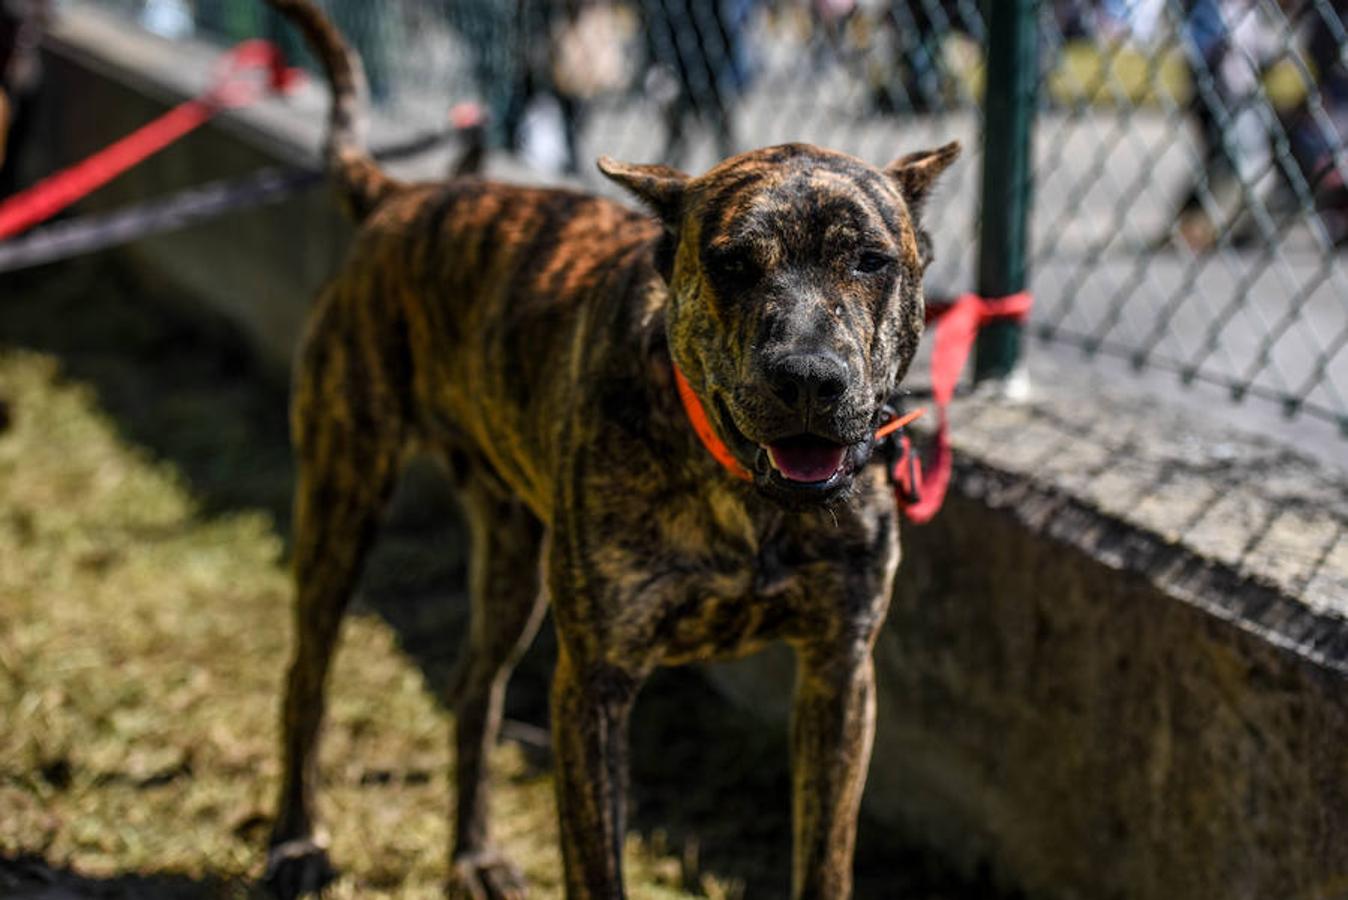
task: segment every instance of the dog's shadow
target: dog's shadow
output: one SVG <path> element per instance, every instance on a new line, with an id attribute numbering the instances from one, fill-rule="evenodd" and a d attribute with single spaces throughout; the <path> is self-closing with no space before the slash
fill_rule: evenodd
<path id="1" fill-rule="evenodd" d="M 203 516 L 256 508 L 270 513 L 282 535 L 288 532 L 293 467 L 287 433 L 287 389 L 281 377 L 267 373 L 235 329 L 179 302 L 108 257 L 95 257 L 14 275 L 0 275 L 0 345 L 33 349 L 57 356 L 68 376 L 93 386 L 101 406 L 126 438 L 176 467 L 196 495 Z M 696 669 L 660 671 L 643 691 L 632 721 L 632 827 L 654 844 L 684 859 L 684 884 L 693 889 L 705 872 L 749 897 L 786 896 L 790 865 L 789 778 L 785 729 L 758 725 L 729 704 Z M 399 490 L 366 571 L 356 611 L 383 617 L 437 696 L 442 697 L 465 625 L 463 530 L 451 491 L 432 466 L 413 465 Z M 986 878 L 959 878 L 937 860 L 894 841 L 882 826 L 862 824 L 857 869 L 857 898 L 945 898 L 994 896 Z M 521 739 L 539 765 L 546 765 L 547 685 L 556 650 L 550 626 L 546 625 L 512 681 L 507 703 L 508 732 Z M 137 896 L 218 896 L 220 886 L 167 874 L 139 880 Z M 0 859 L 0 875 L 34 863 Z M 77 876 L 49 870 L 52 883 Z"/>
<path id="2" fill-rule="evenodd" d="M 115 875 L 105 878 L 86 876 L 64 868 L 52 867 L 41 856 L 0 854 L 0 895 L 11 900 L 77 900 L 88 897 L 113 898 L 160 898 L 176 900 L 217 900 L 228 897 L 246 897 L 253 892 L 248 885 L 209 878 L 199 878 L 168 872 L 145 875 Z"/>

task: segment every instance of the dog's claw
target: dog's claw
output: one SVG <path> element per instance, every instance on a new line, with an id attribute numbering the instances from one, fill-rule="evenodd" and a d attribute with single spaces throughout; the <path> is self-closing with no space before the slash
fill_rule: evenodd
<path id="1" fill-rule="evenodd" d="M 278 900 L 292 900 L 307 895 L 320 893 L 324 887 L 336 878 L 337 873 L 330 862 L 325 848 L 311 839 L 297 839 L 273 845 L 269 850 L 263 883 L 268 892 Z"/>
<path id="2" fill-rule="evenodd" d="M 450 880 L 446 888 L 446 895 L 453 900 L 523 900 L 527 895 L 525 880 L 517 867 L 496 851 L 481 851 L 476 853 L 462 854 L 454 858 Z"/>

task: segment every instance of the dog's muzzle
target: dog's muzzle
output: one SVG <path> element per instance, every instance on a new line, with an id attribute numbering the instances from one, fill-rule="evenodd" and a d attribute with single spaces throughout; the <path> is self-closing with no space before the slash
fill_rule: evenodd
<path id="1" fill-rule="evenodd" d="M 763 441 L 753 440 L 740 428 L 736 417 L 721 397 L 717 396 L 714 405 L 717 429 L 738 458 L 745 461 L 756 486 L 770 497 L 794 505 L 830 502 L 849 490 L 855 475 L 867 464 L 874 449 L 874 435 L 868 430 L 858 440 L 846 441 L 804 430 Z"/>

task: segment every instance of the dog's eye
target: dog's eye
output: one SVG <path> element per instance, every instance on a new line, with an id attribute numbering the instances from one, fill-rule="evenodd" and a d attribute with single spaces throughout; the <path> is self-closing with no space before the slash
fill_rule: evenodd
<path id="1" fill-rule="evenodd" d="M 751 256 L 743 252 L 734 251 L 716 254 L 710 262 L 714 276 L 726 281 L 739 285 L 743 285 L 754 282 L 758 278 L 759 270 L 757 265 Z"/>
<path id="2" fill-rule="evenodd" d="M 865 251 L 858 257 L 854 267 L 860 274 L 875 274 L 888 268 L 893 262 L 892 258 L 882 253 L 871 251 Z"/>

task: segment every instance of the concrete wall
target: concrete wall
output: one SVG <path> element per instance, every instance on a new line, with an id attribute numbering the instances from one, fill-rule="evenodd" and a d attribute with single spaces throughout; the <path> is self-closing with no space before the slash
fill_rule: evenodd
<path id="1" fill-rule="evenodd" d="M 959 493 L 932 525 L 908 529 L 894 604 L 877 651 L 880 720 L 865 801 L 869 812 L 910 839 L 932 846 L 972 873 L 990 865 L 999 882 L 1043 897 L 1247 900 L 1348 897 L 1348 692 L 1340 675 L 1175 597 L 1141 573 L 1104 564 L 1091 553 L 1026 525 L 1024 512 Z M 781 687 L 792 677 L 790 653 L 778 653 L 717 670 L 717 683 L 751 710 L 773 709 L 785 716 Z M 1053 515 L 1099 544 L 1125 544 L 1139 537 L 1127 527 L 1069 507 Z M 1263 588 L 1233 581 L 1212 588 L 1276 602 Z M 965 464 L 960 481 L 1001 482 L 1000 473 Z M 1058 499 L 1022 498 L 1029 505 L 1057 504 Z"/>
<path id="2" fill-rule="evenodd" d="M 904 532 L 905 555 L 890 621 L 879 645 L 880 726 L 865 804 L 878 819 L 973 869 L 989 865 L 1006 884 L 1046 897 L 1233 898 L 1348 897 L 1348 626 L 1348 480 L 1275 443 L 1236 435 L 1077 370 L 1065 373 L 1040 360 L 1032 369 L 1036 391 L 1028 404 L 972 398 L 956 409 L 957 476 L 947 507 L 933 524 Z M 251 334 L 262 357 L 283 368 L 313 291 L 341 253 L 349 232 L 321 188 L 288 202 L 133 246 L 125 252 Z M 76 3 L 52 41 L 47 160 L 74 158 L 147 119 L 204 80 L 207 54 L 127 34 L 91 8 Z M 310 160 L 318 139 L 322 94 L 313 92 L 225 119 L 118 182 L 88 206 L 108 207 L 267 164 Z M 711 673 L 723 690 L 771 720 L 785 718 L 791 655 L 775 651 Z M 387 123 L 376 131 L 396 141 L 397 128 Z"/>
<path id="3" fill-rule="evenodd" d="M 1159 898 L 1333 897 L 1348 894 L 1348 697 L 1341 678 L 1180 600 L 1139 573 L 1104 566 L 1092 554 L 1025 527 L 1024 514 L 959 496 L 936 526 L 909 532 L 907 565 L 880 657 L 886 695 L 881 750 L 873 767 L 877 798 L 895 821 L 972 860 L 989 858 L 1018 885 L 1056 896 Z M 1130 541 L 1130 529 L 1063 512 L 1102 545 Z M 1214 590 L 1261 591 L 1230 582 Z"/>

